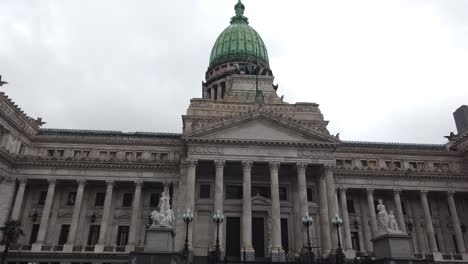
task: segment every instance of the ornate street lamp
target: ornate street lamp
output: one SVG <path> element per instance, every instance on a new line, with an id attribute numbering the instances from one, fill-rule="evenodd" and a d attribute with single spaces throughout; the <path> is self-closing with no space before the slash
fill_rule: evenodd
<path id="1" fill-rule="evenodd" d="M 215 253 L 216 259 L 219 259 L 221 255 L 220 245 L 219 240 L 219 226 L 224 220 L 224 216 L 221 212 L 220 210 L 217 210 L 215 214 L 213 216 L 213 221 L 216 223 L 217 227 L 216 242 L 215 249 Z"/>
<path id="2" fill-rule="evenodd" d="M 188 236 L 189 222 L 190 224 L 193 220 L 193 214 L 189 208 L 187 208 L 185 213 L 183 215 L 183 220 L 186 224 L 186 232 L 184 248 L 184 257 L 187 257 L 189 252 L 188 245 Z"/>
<path id="3" fill-rule="evenodd" d="M 310 237 L 309 233 L 309 229 L 310 227 L 313 223 L 313 218 L 307 214 L 307 215 L 304 216 L 302 220 L 303 225 L 307 228 L 307 232 L 308 248 L 308 258 L 310 264 L 310 260 L 311 250 L 312 250 Z"/>
<path id="4" fill-rule="evenodd" d="M 332 224 L 336 227 L 337 231 L 338 241 L 338 247 L 336 251 L 336 263 L 339 264 L 344 263 L 344 257 L 345 257 L 342 249 L 340 233 L 339 230 L 342 225 L 343 225 L 343 221 L 337 214 L 332 220 Z"/>

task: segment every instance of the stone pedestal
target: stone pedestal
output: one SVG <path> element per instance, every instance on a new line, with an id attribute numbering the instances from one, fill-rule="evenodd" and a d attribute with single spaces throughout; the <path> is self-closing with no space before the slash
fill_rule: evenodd
<path id="1" fill-rule="evenodd" d="M 374 252 L 377 259 L 389 258 L 392 259 L 413 259 L 414 257 L 413 246 L 411 237 L 409 235 L 402 233 L 385 233 L 387 234 L 382 234 L 372 239 L 374 246 Z"/>
<path id="2" fill-rule="evenodd" d="M 164 227 L 155 227 L 153 228 L 148 228 L 146 231 L 146 236 L 145 243 L 144 252 L 153 253 L 174 253 L 174 241 L 175 233 L 172 228 Z"/>

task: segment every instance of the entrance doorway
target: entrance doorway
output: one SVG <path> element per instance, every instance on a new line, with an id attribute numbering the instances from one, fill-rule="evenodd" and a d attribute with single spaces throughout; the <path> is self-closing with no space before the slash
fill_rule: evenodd
<path id="1" fill-rule="evenodd" d="M 258 258 L 263 258 L 265 257 L 265 253 L 264 232 L 264 218 L 253 218 L 252 221 L 252 239 L 253 247 L 255 251 L 255 257 Z"/>
<path id="2" fill-rule="evenodd" d="M 226 256 L 229 257 L 233 257 L 240 258 L 240 232 L 241 234 L 240 225 L 240 218 L 238 217 L 227 217 L 226 220 Z"/>

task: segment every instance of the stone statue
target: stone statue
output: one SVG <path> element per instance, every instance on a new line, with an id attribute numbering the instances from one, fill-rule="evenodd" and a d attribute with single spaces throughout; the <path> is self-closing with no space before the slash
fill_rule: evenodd
<path id="1" fill-rule="evenodd" d="M 158 210 L 156 210 L 151 213 L 151 217 L 152 223 L 151 227 L 170 227 L 170 223 L 175 219 L 173 212 L 170 205 L 170 197 L 168 188 L 165 185 L 164 191 L 161 195 L 158 206 Z"/>
<path id="2" fill-rule="evenodd" d="M 389 219 L 389 227 L 390 231 L 394 232 L 398 232 L 400 231 L 398 225 L 397 220 L 396 222 L 396 218 L 392 210 L 389 213 L 388 217 Z"/>
<path id="3" fill-rule="evenodd" d="M 399 229 L 398 224 L 394 215 L 393 211 L 390 211 L 390 214 L 387 213 L 385 206 L 380 198 L 378 201 L 377 210 L 378 212 L 377 217 L 378 227 L 379 233 L 398 233 L 402 232 Z"/>

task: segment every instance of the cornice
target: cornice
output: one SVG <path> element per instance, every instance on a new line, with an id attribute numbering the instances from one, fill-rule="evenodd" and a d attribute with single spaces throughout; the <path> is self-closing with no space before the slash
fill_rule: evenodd
<path id="1" fill-rule="evenodd" d="M 96 168 L 119 169 L 143 169 L 156 170 L 175 171 L 179 170 L 179 161 L 157 162 L 159 163 L 151 162 L 146 162 L 142 161 L 134 162 L 117 162 L 113 161 L 91 160 L 82 160 L 78 161 L 66 160 L 43 160 L 38 159 L 36 160 L 20 160 L 15 163 L 15 168 L 40 167 L 47 167 L 70 168 Z"/>
<path id="2" fill-rule="evenodd" d="M 87 253 L 86 252 L 82 253 L 83 252 L 75 253 L 66 253 L 53 251 L 49 252 L 20 252 L 10 251 L 8 254 L 9 258 L 27 258 L 36 259 L 40 261 L 41 258 L 54 259 L 101 259 L 124 260 L 128 260 L 128 253 L 95 253 L 91 252 Z"/>
<path id="3" fill-rule="evenodd" d="M 160 145 L 169 146 L 180 147 L 184 144 L 180 138 L 168 138 L 160 137 L 162 138 L 152 137 L 137 137 L 113 136 L 75 135 L 39 135 L 34 138 L 34 143 L 54 143 L 77 144 L 88 144 L 111 145 L 132 145 L 155 146 L 162 146 Z"/>
<path id="4" fill-rule="evenodd" d="M 330 149 L 334 150 L 336 148 L 336 144 L 325 142 L 310 142 L 280 141 L 264 141 L 256 140 L 234 139 L 221 139 L 199 138 L 186 138 L 186 143 L 204 143 L 217 144 L 232 145 L 236 145 L 243 144 L 253 146 L 251 145 L 262 146 L 288 146 L 305 147 L 321 149 Z"/>
<path id="5" fill-rule="evenodd" d="M 365 154 L 393 155 L 408 155 L 431 156 L 435 156 L 458 157 L 463 157 L 462 153 L 445 149 L 441 149 L 433 148 L 435 149 L 427 148 L 402 148 L 398 144 L 393 145 L 393 148 L 386 146 L 384 147 L 377 145 L 370 147 L 366 145 L 360 147 L 356 145 L 351 147 L 352 146 L 347 146 L 342 143 L 336 148 L 336 153 L 342 153 Z"/>
<path id="6" fill-rule="evenodd" d="M 466 174 L 455 172 L 432 172 L 402 171 L 378 170 L 356 170 L 350 169 L 336 168 L 334 171 L 334 176 L 341 177 L 381 177 L 394 178 L 417 179 L 445 180 L 457 180 L 464 181 L 468 180 L 468 175 Z"/>

